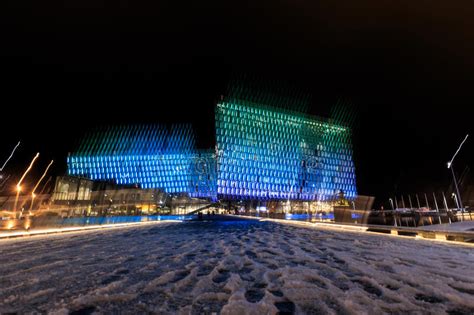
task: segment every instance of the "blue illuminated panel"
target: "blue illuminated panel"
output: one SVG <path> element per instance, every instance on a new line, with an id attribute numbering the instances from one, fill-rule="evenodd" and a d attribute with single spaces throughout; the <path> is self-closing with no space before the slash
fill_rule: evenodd
<path id="1" fill-rule="evenodd" d="M 175 126 L 170 129 L 155 125 L 143 125 L 120 127 L 107 127 L 92 133 L 85 137 L 76 152 L 68 157 L 68 174 L 87 177 L 93 180 L 110 180 L 120 184 L 136 184 L 143 188 L 158 188 L 170 193 L 188 193 L 191 197 L 204 198 L 279 200 L 333 200 L 341 189 L 349 200 L 357 196 L 350 131 L 347 127 L 325 120 L 275 108 L 233 97 L 228 97 L 217 104 L 215 116 L 216 132 L 216 150 L 199 151 L 195 149 L 194 137 L 190 126 Z"/>
<path id="2" fill-rule="evenodd" d="M 343 190 L 347 198 L 355 198 L 356 193 L 354 169 L 350 139 L 350 131 L 346 128 L 317 119 L 289 113 L 243 100 L 231 98 L 217 104 L 216 111 L 217 171 L 217 188 L 218 196 L 225 198 L 320 200 L 334 199 L 339 190 Z"/>
<path id="3" fill-rule="evenodd" d="M 217 189 L 216 182 L 217 178 L 216 167 L 216 162 L 215 153 L 209 150 L 197 152 L 193 159 L 191 175 L 192 181 L 192 188 L 189 194 L 193 197 L 200 198 L 207 198 L 209 197 L 216 201 L 217 197 Z"/>
<path id="4" fill-rule="evenodd" d="M 212 189 L 201 191 L 200 188 L 212 186 L 212 180 L 215 184 L 215 173 L 208 176 L 201 174 L 203 178 L 197 187 L 193 184 L 199 176 L 195 175 L 194 171 L 205 171 L 197 166 L 202 159 L 210 158 L 203 153 L 203 158 L 194 150 L 194 138 L 190 126 L 175 126 L 169 131 L 165 128 L 158 126 L 141 126 L 114 127 L 95 132 L 84 139 L 76 153 L 68 157 L 68 171 L 70 175 L 84 176 L 94 180 L 112 180 L 119 184 L 137 184 L 144 188 L 159 188 L 169 193 L 189 193 L 203 197 L 211 197 Z"/>

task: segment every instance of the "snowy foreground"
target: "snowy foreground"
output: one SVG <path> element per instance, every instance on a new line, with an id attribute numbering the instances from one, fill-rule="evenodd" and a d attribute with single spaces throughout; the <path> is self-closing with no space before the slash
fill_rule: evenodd
<path id="1" fill-rule="evenodd" d="M 277 313 L 316 314 L 378 314 L 382 313 L 405 314 L 474 314 L 474 247 L 370 234 L 319 230 L 267 222 L 241 220 L 231 221 L 165 223 L 124 228 L 0 241 L 0 312 L 72 314 L 113 313 L 139 314 L 144 313 L 221 314 L 273 314 Z"/>

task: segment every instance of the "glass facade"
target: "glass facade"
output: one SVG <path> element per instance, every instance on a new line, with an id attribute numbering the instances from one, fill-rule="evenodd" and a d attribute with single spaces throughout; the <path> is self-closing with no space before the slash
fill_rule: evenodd
<path id="1" fill-rule="evenodd" d="M 195 153 L 193 157 L 193 165 L 191 173 L 192 185 L 190 192 L 190 196 L 198 198 L 210 198 L 216 201 L 217 195 L 217 191 L 216 182 L 217 178 L 216 167 L 216 156 L 214 150 L 203 150 Z"/>
<path id="2" fill-rule="evenodd" d="M 341 124 L 337 124 L 331 121 L 265 105 L 260 101 L 250 101 L 231 96 L 221 100 L 215 108 L 216 148 L 211 150 L 197 150 L 191 126 L 184 125 L 168 128 L 157 125 L 120 126 L 103 128 L 87 135 L 80 144 L 77 151 L 68 157 L 68 174 L 85 177 L 95 180 L 111 180 L 119 184 L 135 184 L 144 189 L 157 188 L 169 193 L 186 193 L 194 198 L 229 199 L 326 201 L 335 199 L 341 189 L 347 199 L 353 199 L 357 196 L 350 129 Z"/>
<path id="3" fill-rule="evenodd" d="M 112 180 L 119 184 L 136 184 L 145 189 L 150 188 L 160 188 L 169 193 L 189 193 L 194 196 L 205 197 L 212 197 L 215 175 L 215 171 L 211 173 L 212 163 L 207 161 L 212 159 L 212 152 L 197 152 L 195 149 L 193 132 L 190 126 L 174 126 L 169 130 L 161 126 L 154 125 L 142 126 L 109 127 L 92 133 L 85 137 L 78 150 L 67 158 L 69 175 L 83 176 L 95 180 Z"/>
<path id="4" fill-rule="evenodd" d="M 331 200 L 342 190 L 349 199 L 357 196 L 349 128 L 323 121 L 323 120 L 265 106 L 244 100 L 230 98 L 219 103 L 216 108 L 217 174 L 217 190 L 219 198 L 254 199 L 323 200 Z"/>

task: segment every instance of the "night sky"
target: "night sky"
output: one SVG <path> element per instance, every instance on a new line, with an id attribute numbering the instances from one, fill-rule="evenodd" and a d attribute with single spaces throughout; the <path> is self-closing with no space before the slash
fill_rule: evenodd
<path id="1" fill-rule="evenodd" d="M 0 63 L 2 110 L 13 110 L 1 115 L 0 161 L 1 165 L 18 140 L 23 141 L 18 153 L 4 171 L 8 173 L 23 171 L 35 153 L 40 152 L 37 169 L 42 169 L 55 158 L 54 174 L 64 173 L 66 152 L 73 151 L 80 135 L 91 126 L 121 122 L 193 123 L 200 147 L 210 147 L 213 140 L 213 107 L 219 95 L 224 93 L 230 77 L 237 72 L 250 73 L 273 80 L 283 80 L 312 93 L 310 114 L 328 116 L 331 108 L 339 98 L 350 100 L 356 110 L 358 122 L 353 135 L 359 194 L 378 196 L 381 203 L 393 194 L 425 192 L 447 188 L 452 177 L 445 166 L 474 122 L 473 96 L 474 62 L 474 6 L 471 1 L 457 1 L 452 8 L 447 1 L 295 1 L 253 1 L 247 5 L 240 1 L 186 2 L 178 1 L 108 1 L 92 0 L 50 1 L 14 0 L 3 3 L 0 11 L 1 25 Z M 471 166 L 474 159 L 474 135 L 471 136 L 455 162 L 457 172 Z"/>

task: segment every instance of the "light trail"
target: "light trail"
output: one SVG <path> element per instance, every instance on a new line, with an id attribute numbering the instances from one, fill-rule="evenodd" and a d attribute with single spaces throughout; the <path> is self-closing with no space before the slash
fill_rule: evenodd
<path id="1" fill-rule="evenodd" d="M 468 133 L 462 142 L 459 146 L 457 150 L 452 158 L 450 162 L 448 162 L 448 168 L 450 168 L 454 159 L 460 150 L 462 146 L 467 139 L 469 135 Z"/>
<path id="2" fill-rule="evenodd" d="M 44 191 L 49 182 L 51 181 L 52 177 L 50 176 L 44 185 L 39 194 L 41 194 L 39 195 L 43 194 Z"/>
<path id="3" fill-rule="evenodd" d="M 30 206 L 30 214 L 33 207 L 35 195 L 35 192 L 39 185 L 46 175 L 47 172 L 51 166 L 53 164 L 54 160 L 51 160 L 51 161 L 44 172 L 40 179 L 39 179 L 37 183 L 33 189 L 31 194 L 32 196 L 32 200 Z"/>
<path id="4" fill-rule="evenodd" d="M 10 155 L 4 163 L 3 165 L 0 169 L 1 172 L 12 157 L 17 148 L 20 144 L 20 140 L 17 145 L 14 148 Z"/>
<path id="5" fill-rule="evenodd" d="M 8 175 L 0 184 L 0 188 L 4 186 L 7 181 L 8 181 L 11 176 L 12 175 Z"/>
<path id="6" fill-rule="evenodd" d="M 20 179 L 16 186 L 17 193 L 16 196 L 13 210 L 16 214 L 16 209 L 18 201 L 19 194 L 21 190 L 21 184 L 26 175 L 31 169 L 34 163 L 39 156 L 39 153 L 37 153 L 31 162 L 29 166 Z"/>

